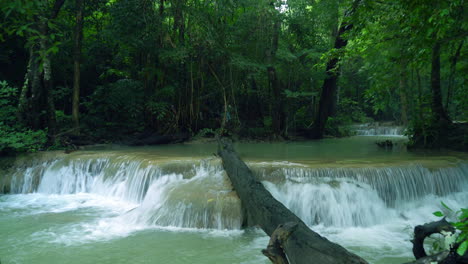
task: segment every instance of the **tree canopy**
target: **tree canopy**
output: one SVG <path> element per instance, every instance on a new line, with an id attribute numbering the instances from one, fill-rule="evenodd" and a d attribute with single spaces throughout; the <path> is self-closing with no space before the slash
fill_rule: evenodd
<path id="1" fill-rule="evenodd" d="M 193 136 L 222 133 L 251 138 L 285 139 L 300 136 L 315 138 L 350 135 L 347 125 L 361 122 L 392 121 L 408 126 L 413 142 L 419 146 L 441 146 L 454 143 L 444 138 L 453 138 L 466 148 L 468 140 L 455 124 L 468 119 L 466 40 L 468 33 L 465 0 L 402 0 L 388 1 L 366 0 L 90 0 L 1 0 L 0 7 L 2 15 L 0 35 L 0 78 L 1 82 L 0 101 L 0 148 L 1 152 L 33 150 L 58 147 L 69 143 L 70 137 L 84 139 L 88 142 L 115 142 L 146 133 L 165 135 L 184 132 Z"/>

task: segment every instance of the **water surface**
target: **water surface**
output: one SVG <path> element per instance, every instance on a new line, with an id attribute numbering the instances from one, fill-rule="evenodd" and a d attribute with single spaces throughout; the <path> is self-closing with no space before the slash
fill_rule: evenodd
<path id="1" fill-rule="evenodd" d="M 254 227 L 242 229 L 243 217 L 240 202 L 215 155 L 216 147 L 215 143 L 204 142 L 163 146 L 133 148 L 114 146 L 65 154 L 58 152 L 42 153 L 19 158 L 12 168 L 2 171 L 3 183 L 13 193 L 0 196 L 0 261 L 7 263 L 270 263 L 260 252 L 268 244 L 268 237 L 260 230 Z M 388 138 L 367 136 L 309 142 L 236 144 L 236 148 L 268 190 L 315 231 L 374 263 L 401 263 L 412 260 L 410 239 L 413 226 L 437 219 L 430 213 L 441 209 L 440 200 L 454 208 L 465 206 L 468 199 L 468 166 L 466 154 L 440 151 L 410 153 L 405 150 L 403 137 L 391 137 L 398 144 L 392 149 L 378 148 L 374 141 Z"/>

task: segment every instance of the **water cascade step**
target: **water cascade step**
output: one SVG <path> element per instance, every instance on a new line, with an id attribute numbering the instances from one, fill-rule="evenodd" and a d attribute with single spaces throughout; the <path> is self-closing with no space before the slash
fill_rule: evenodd
<path id="1" fill-rule="evenodd" d="M 218 159 L 156 162 L 150 159 L 140 159 L 130 156 L 106 156 L 68 155 L 54 158 L 28 166 L 18 166 L 2 172 L 4 187 L 0 186 L 0 190 L 6 190 L 10 193 L 35 193 L 61 195 L 88 193 L 120 200 L 135 204 L 134 209 L 125 214 L 125 221 L 136 224 L 193 228 L 224 229 L 242 229 L 243 218 L 241 204 L 222 168 Z M 461 162 L 450 167 L 429 169 L 420 165 L 412 165 L 384 167 L 340 168 L 315 168 L 300 166 L 284 166 L 279 163 L 250 163 L 255 175 L 274 196 L 303 220 L 309 226 L 321 225 L 331 227 L 361 227 L 379 225 L 393 221 L 415 217 L 411 212 L 427 204 L 438 205 L 442 200 L 454 208 L 459 208 L 468 198 L 468 163 Z"/>
<path id="2" fill-rule="evenodd" d="M 357 134 L 355 135 L 364 136 L 403 136 L 405 128 L 403 126 L 399 126 L 392 123 L 365 123 L 363 124 L 358 124 L 350 126 L 351 130 L 352 130 Z"/>
<path id="3" fill-rule="evenodd" d="M 54 160 L 28 168 L 18 168 L 12 174 L 9 188 L 11 193 L 41 193 L 58 195 L 90 193 L 134 203 L 138 206 L 125 215 L 127 223 L 167 226 L 190 228 L 241 229 L 242 215 L 239 201 L 232 189 L 218 162 L 210 160 L 156 164 L 143 160 L 135 160 L 119 157 L 121 158 L 69 158 Z"/>
<path id="4" fill-rule="evenodd" d="M 256 173 L 273 196 L 288 207 L 310 226 L 320 224 L 337 227 L 368 226 L 383 224 L 405 216 L 411 211 L 410 207 L 429 199 L 435 204 L 439 204 L 442 200 L 453 203 L 455 209 L 464 198 L 468 199 L 468 164 L 462 163 L 454 167 L 442 168 L 430 170 L 419 165 L 400 167 L 372 168 L 335 168 L 331 169 L 297 168 L 257 168 Z M 284 175 L 285 181 L 277 182 L 277 175 Z M 297 199 L 298 195 L 302 199 Z"/>

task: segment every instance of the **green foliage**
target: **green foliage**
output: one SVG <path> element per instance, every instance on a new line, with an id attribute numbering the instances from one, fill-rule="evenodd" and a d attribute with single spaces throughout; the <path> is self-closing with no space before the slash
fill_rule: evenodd
<path id="1" fill-rule="evenodd" d="M 42 130 L 34 131 L 24 128 L 18 124 L 16 117 L 16 106 L 17 102 L 16 98 L 18 92 L 16 88 L 10 87 L 6 81 L 0 81 L 0 154 L 9 154 L 17 152 L 34 152 L 43 148 L 46 142 L 46 132 Z"/>
<path id="2" fill-rule="evenodd" d="M 440 132 L 433 122 L 430 118 L 424 118 L 420 119 L 415 119 L 411 121 L 408 127 L 407 132 L 410 138 L 409 146 L 416 146 L 431 147 L 436 144 L 439 137 Z"/>
<path id="3" fill-rule="evenodd" d="M 271 129 L 273 121 L 271 116 L 266 116 L 265 118 L 264 116 L 263 123 L 264 127 L 267 129 Z"/>
<path id="4" fill-rule="evenodd" d="M 63 112 L 64 111 L 58 110 L 57 110 L 55 114 L 56 118 L 57 125 L 61 128 L 64 129 L 68 129 L 72 128 L 69 126 L 72 124 L 72 120 L 71 115 L 68 115 Z"/>
<path id="5" fill-rule="evenodd" d="M 358 103 L 348 98 L 343 98 L 338 105 L 338 110 L 337 115 L 328 119 L 325 130 L 326 134 L 337 137 L 343 137 L 352 135 L 352 131 L 347 127 L 354 123 L 365 123 L 370 122 L 373 120 L 367 116 Z"/>
<path id="6" fill-rule="evenodd" d="M 455 212 L 456 217 L 457 221 L 450 223 L 457 231 L 455 243 L 456 251 L 458 255 L 463 256 L 467 252 L 468 248 L 468 208 L 462 208 Z M 437 211 L 432 214 L 438 217 L 445 217 L 444 213 L 440 211 Z M 442 202 L 443 207 L 452 212 L 454 211 Z"/>
<path id="7" fill-rule="evenodd" d="M 0 81 L 0 122 L 7 126 L 13 126 L 16 120 L 15 116 L 16 110 L 16 106 L 15 106 L 17 102 L 16 98 L 18 93 L 16 88 L 10 87 L 6 81 Z"/>
<path id="8" fill-rule="evenodd" d="M 128 133 L 132 130 L 142 130 L 144 119 L 144 106 L 143 87 L 140 81 L 128 79 L 122 79 L 110 84 L 98 87 L 90 97 L 88 101 L 84 103 L 88 113 L 84 118 L 88 126 L 96 128 L 105 128 L 110 132 L 110 136 L 117 134 L 123 134 Z"/>
<path id="9" fill-rule="evenodd" d="M 325 134 L 328 135 L 336 137 L 343 137 L 350 136 L 352 135 L 352 131 L 345 126 L 340 118 L 333 117 L 329 117 L 325 128 Z"/>
<path id="10" fill-rule="evenodd" d="M 86 1 L 81 64 L 80 118 L 81 130 L 98 139 L 113 140 L 145 130 L 167 133 L 186 131 L 202 134 L 221 126 L 225 103 L 236 109 L 230 112 L 234 126 L 230 131 L 257 137 L 269 137 L 279 122 L 283 134 L 298 132 L 309 127 L 316 115 L 327 62 L 340 57 L 339 84 L 339 102 L 337 114 L 328 121 L 327 133 L 336 136 L 350 135 L 345 125 L 369 121 L 368 115 L 377 120 L 399 120 L 403 111 L 402 94 L 406 95 L 408 104 L 407 115 L 411 125 L 411 134 L 425 142 L 432 142 L 441 135 L 430 119 L 430 64 L 432 47 L 436 41 L 442 41 L 441 66 L 442 90 L 444 105 L 450 82 L 451 92 L 447 105 L 453 120 L 466 120 L 468 101 L 466 84 L 466 44 L 462 47 L 457 65 L 451 69 L 452 56 L 468 28 L 463 15 L 463 0 L 421 1 L 361 1 L 354 16 L 347 20 L 353 27 L 344 37 L 348 42 L 346 49 L 334 50 L 334 44 L 337 30 L 352 2 L 335 0 L 324 1 L 290 0 L 280 10 L 278 1 L 259 0 L 211 1 L 201 0 L 181 1 L 112 0 L 108 1 Z M 47 31 L 41 30 L 42 23 L 52 10 L 55 0 L 39 1 L 18 0 L 0 2 L 0 11 L 4 19 L 0 21 L 0 41 L 5 40 L 9 48 L 0 51 L 0 66 L 5 67 L 15 64 L 16 78 L 5 72 L 0 78 L 8 78 L 10 83 L 22 84 L 31 48 L 40 66 L 46 56 L 52 62 L 53 94 L 58 128 L 63 132 L 72 127 L 71 116 L 74 32 L 76 22 L 74 1 L 66 1 L 56 19 L 47 19 Z M 19 95 L 15 88 L 1 90 L 0 115 L 3 125 L 25 133 L 29 129 L 17 127 L 16 108 Z M 26 111 L 31 110 L 32 98 L 29 90 Z M 268 66 L 274 68 L 275 76 L 269 76 Z M 40 99 L 40 111 L 44 111 L 45 100 Z M 458 136 L 457 141 L 468 141 Z"/>
<path id="11" fill-rule="evenodd" d="M 459 85 L 455 87 L 457 88 L 454 93 L 454 97 L 452 102 L 448 110 L 452 110 L 451 112 L 454 120 L 464 121 L 468 121 L 468 85 L 464 85 L 460 82 Z M 467 67 L 468 70 L 468 62 L 464 62 L 467 63 L 466 67 Z M 462 81 L 466 81 L 463 77 Z"/>
<path id="12" fill-rule="evenodd" d="M 317 93 L 301 91 L 293 91 L 286 89 L 285 92 L 286 97 L 289 98 L 308 98 L 312 96 L 316 96 L 317 94 Z"/>
<path id="13" fill-rule="evenodd" d="M 36 131 L 28 130 L 13 129 L 10 127 L 0 123 L 0 153 L 30 152 L 35 152 L 43 148 L 47 140 L 47 135 L 46 131 L 40 130 Z"/>
<path id="14" fill-rule="evenodd" d="M 158 120 L 160 121 L 164 120 L 167 115 L 170 114 L 170 104 L 166 102 L 162 101 L 157 101 L 153 99 L 149 102 L 147 104 L 148 109 L 151 114 Z"/>
<path id="15" fill-rule="evenodd" d="M 409 137 L 408 147 L 413 148 L 451 148 L 457 150 L 464 151 L 468 151 L 468 124 L 461 122 L 452 124 L 438 121 L 433 119 L 431 110 L 425 107 L 420 116 L 421 118 L 411 120 L 406 133 Z"/>
<path id="16" fill-rule="evenodd" d="M 344 124 L 355 123 L 364 123 L 372 121 L 366 114 L 363 110 L 361 105 L 357 102 L 351 99 L 347 98 L 344 98 L 339 102 L 338 107 L 338 111 L 340 118 Z"/>
<path id="17" fill-rule="evenodd" d="M 194 138 L 207 138 L 207 137 L 211 138 L 218 134 L 219 134 L 219 129 L 213 130 L 215 129 L 207 128 L 202 128 Z"/>

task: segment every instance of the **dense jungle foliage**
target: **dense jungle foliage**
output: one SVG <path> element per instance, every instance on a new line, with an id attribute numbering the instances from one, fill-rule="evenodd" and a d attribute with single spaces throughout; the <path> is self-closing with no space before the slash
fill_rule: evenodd
<path id="1" fill-rule="evenodd" d="M 466 40 L 468 33 L 465 0 L 457 0 L 190 0 L 1 0 L 0 63 L 0 152 L 7 153 L 50 149 L 82 143 L 119 142 L 143 134 L 171 135 L 183 132 L 191 136 L 224 133 L 246 138 L 285 139 L 301 136 L 308 138 L 349 135 L 347 124 L 376 121 L 394 121 L 407 127 L 413 145 L 419 147 L 454 147 L 466 150 L 468 143 L 465 123 L 468 119 Z"/>

